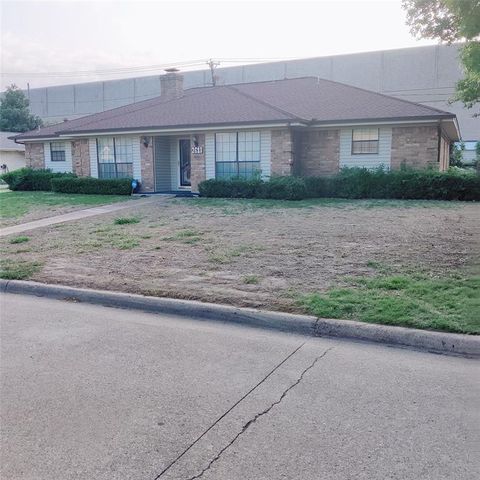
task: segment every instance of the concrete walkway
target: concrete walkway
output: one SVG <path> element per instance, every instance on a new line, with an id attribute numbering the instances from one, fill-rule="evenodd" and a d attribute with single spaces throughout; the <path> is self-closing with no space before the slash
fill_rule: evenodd
<path id="1" fill-rule="evenodd" d="M 162 201 L 165 197 L 161 199 L 157 198 L 150 198 L 139 200 L 131 200 L 124 202 L 95 207 L 76 211 L 60 215 L 49 217 L 21 224 L 0 229 L 0 237 L 16 234 L 35 229 L 65 222 L 78 220 L 89 217 L 113 212 L 156 202 Z"/>

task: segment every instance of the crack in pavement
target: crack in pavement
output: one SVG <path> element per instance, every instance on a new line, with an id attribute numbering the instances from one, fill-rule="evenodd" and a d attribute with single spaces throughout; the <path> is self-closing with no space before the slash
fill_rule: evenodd
<path id="1" fill-rule="evenodd" d="M 285 390 L 283 392 L 279 398 L 264 410 L 254 416 L 254 417 L 244 424 L 240 432 L 224 447 L 218 453 L 200 473 L 188 478 L 188 480 L 195 480 L 200 478 L 211 468 L 213 464 L 219 460 L 223 453 L 233 445 L 241 435 L 243 435 L 249 427 L 253 424 L 261 417 L 269 413 L 276 405 L 280 404 L 287 394 L 301 382 L 305 374 L 315 366 L 317 362 L 326 356 L 328 352 L 335 347 L 330 347 L 321 354 L 322 355 L 317 356 L 311 364 L 303 370 L 298 379 Z"/>
<path id="2" fill-rule="evenodd" d="M 197 443 L 212 429 L 238 405 L 271 376 L 277 370 L 290 358 L 293 356 L 304 346 L 306 342 L 303 342 L 290 353 L 254 386 L 217 419 L 184 450 L 157 475 L 154 480 L 157 480 L 161 477 L 174 465 Z"/>

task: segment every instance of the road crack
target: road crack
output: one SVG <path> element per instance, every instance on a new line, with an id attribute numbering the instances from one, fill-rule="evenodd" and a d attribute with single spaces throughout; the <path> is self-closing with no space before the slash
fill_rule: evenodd
<path id="1" fill-rule="evenodd" d="M 188 478 L 188 480 L 195 480 L 201 478 L 213 465 L 216 462 L 220 459 L 224 452 L 230 448 L 249 428 L 252 425 L 261 417 L 269 413 L 275 406 L 279 405 L 290 391 L 300 384 L 307 372 L 315 366 L 317 362 L 324 358 L 333 347 L 330 347 L 320 355 L 316 357 L 312 363 L 304 369 L 296 381 L 289 386 L 286 390 L 285 389 L 279 398 L 264 410 L 258 413 L 251 419 L 245 423 L 239 433 L 224 447 L 217 454 L 201 472 L 194 476 Z"/>

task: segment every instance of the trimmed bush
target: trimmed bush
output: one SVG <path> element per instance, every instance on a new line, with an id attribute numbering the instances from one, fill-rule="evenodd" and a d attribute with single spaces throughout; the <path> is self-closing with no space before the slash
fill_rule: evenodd
<path id="1" fill-rule="evenodd" d="M 215 198 L 263 198 L 264 192 L 263 193 L 264 182 L 258 179 L 248 180 L 237 178 L 227 180 L 217 179 L 211 179 L 204 181 L 199 184 L 199 192 L 201 196 Z"/>
<path id="2" fill-rule="evenodd" d="M 59 193 L 80 194 L 91 194 L 114 195 L 130 195 L 132 190 L 131 184 L 132 180 L 127 178 L 117 179 L 98 179 L 90 177 L 67 177 L 52 179 L 52 190 Z"/>
<path id="3" fill-rule="evenodd" d="M 3 174 L 0 178 L 8 184 L 10 190 L 17 191 L 51 191 L 52 187 L 51 183 L 51 179 L 70 178 L 76 177 L 71 173 L 54 173 L 47 169 L 36 170 L 29 168 L 22 168 Z"/>
<path id="4" fill-rule="evenodd" d="M 355 199 L 369 198 L 400 199 L 453 200 L 476 201 L 480 200 L 480 175 L 450 170 L 446 172 L 440 172 L 432 170 L 422 170 L 404 169 L 392 171 L 383 169 L 371 170 L 363 168 L 348 168 L 331 177 L 272 177 L 269 181 L 236 179 L 228 180 L 208 180 L 200 183 L 199 190 L 201 196 L 210 197 L 239 198 L 257 198 L 295 200 L 310 198 L 333 197 Z"/>

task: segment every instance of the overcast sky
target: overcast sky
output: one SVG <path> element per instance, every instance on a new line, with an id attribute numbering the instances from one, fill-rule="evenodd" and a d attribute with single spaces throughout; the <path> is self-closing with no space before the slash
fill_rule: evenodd
<path id="1" fill-rule="evenodd" d="M 202 68 L 206 58 L 222 59 L 222 66 L 237 65 L 251 59 L 267 60 L 309 57 L 417 46 L 435 43 L 431 41 L 420 41 L 413 38 L 405 24 L 405 15 L 399 0 L 273 1 L 253 2 L 224 0 L 220 2 L 190 1 L 68 1 L 45 1 L 1 0 L 1 46 L 2 88 L 12 82 L 25 89 L 28 81 L 31 88 L 52 85 L 156 74 L 162 72 L 162 65 L 174 63 L 196 61 L 197 65 L 182 66 L 183 70 Z M 159 66 L 155 68 L 132 70 L 136 67 Z M 113 69 L 130 69 L 119 72 L 108 72 Z"/>

